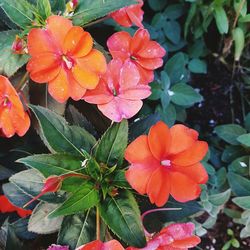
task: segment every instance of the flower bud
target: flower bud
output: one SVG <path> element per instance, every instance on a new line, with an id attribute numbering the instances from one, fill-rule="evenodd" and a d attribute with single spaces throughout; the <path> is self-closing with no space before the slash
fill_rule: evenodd
<path id="1" fill-rule="evenodd" d="M 14 43 L 13 41 L 12 47 L 12 51 L 16 54 L 26 54 L 27 52 L 26 41 L 25 43 L 24 39 L 20 38 L 17 34 Z"/>

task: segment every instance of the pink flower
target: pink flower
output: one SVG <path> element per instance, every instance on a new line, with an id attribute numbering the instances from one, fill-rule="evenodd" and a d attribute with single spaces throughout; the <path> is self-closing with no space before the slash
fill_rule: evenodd
<path id="1" fill-rule="evenodd" d="M 53 245 L 49 246 L 50 247 L 46 250 L 69 250 L 69 247 L 68 246 L 64 246 L 52 244 Z"/>
<path id="2" fill-rule="evenodd" d="M 108 69 L 106 73 L 101 79 L 99 84 L 96 89 L 87 91 L 83 98 L 87 103 L 97 104 L 99 110 L 106 116 L 113 121 L 120 122 L 123 118 L 128 119 L 135 115 L 141 108 L 144 103 L 140 100 L 147 98 L 151 94 L 150 87 L 146 85 L 140 84 L 140 76 L 138 71 L 133 62 L 127 61 L 123 64 L 121 60 L 113 60 L 108 64 Z"/>
<path id="3" fill-rule="evenodd" d="M 138 0 L 138 4 L 122 8 L 110 14 L 110 15 L 116 22 L 122 26 L 126 27 L 130 27 L 134 24 L 138 27 L 142 28 L 143 26 L 142 22 L 144 13 L 142 9 L 143 3 L 143 1 L 142 0 Z"/>
<path id="4" fill-rule="evenodd" d="M 93 241 L 77 248 L 76 250 L 124 250 L 124 249 L 120 243 L 118 241 L 114 240 L 109 241 L 104 243 L 99 240 L 94 240 L 96 241 Z"/>
<path id="5" fill-rule="evenodd" d="M 107 40 L 107 45 L 111 54 L 114 59 L 120 59 L 124 62 L 128 60 L 134 64 L 137 68 L 140 74 L 140 84 L 147 84 L 153 81 L 154 77 L 154 70 L 162 66 L 163 65 L 163 61 L 162 57 L 165 56 L 166 52 L 164 48 L 160 46 L 160 44 L 154 41 L 150 40 L 150 36 L 149 32 L 145 29 L 140 29 L 134 34 L 133 38 L 128 32 L 122 31 L 114 34 Z"/>
<path id="6" fill-rule="evenodd" d="M 157 234 L 152 237 L 148 242 L 147 246 L 143 248 L 140 249 L 143 250 L 186 250 L 190 248 L 194 247 L 200 243 L 200 238 L 197 236 L 193 235 L 193 232 L 196 226 L 192 223 L 179 223 L 177 224 L 172 224 L 164 228 Z M 138 248 L 130 247 L 125 250 L 139 250 Z"/>

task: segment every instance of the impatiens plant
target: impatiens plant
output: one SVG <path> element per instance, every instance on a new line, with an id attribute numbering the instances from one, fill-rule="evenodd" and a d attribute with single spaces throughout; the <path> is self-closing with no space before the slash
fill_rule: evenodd
<path id="1" fill-rule="evenodd" d="M 168 126 L 156 113 L 146 118 L 140 114 L 145 99 L 155 94 L 153 81 L 157 70 L 163 66 L 166 59 L 166 48 L 156 41 L 142 23 L 144 2 L 140 0 L 89 0 L 69 1 L 29 0 L 12 1 L 3 0 L 0 5 L 4 21 L 8 26 L 3 33 L 9 38 L 4 48 L 10 55 L 10 63 L 7 59 L 8 53 L 0 61 L 0 134 L 5 142 L 9 137 L 20 142 L 15 150 L 9 150 L 18 154 L 12 162 L 15 167 L 13 171 L 7 172 L 3 180 L 9 178 L 9 182 L 3 182 L 1 191 L 5 194 L 0 196 L 0 213 L 17 212 L 14 217 L 4 220 L 8 227 L 7 237 L 4 243 L 8 250 L 11 243 L 21 244 L 18 238 L 33 239 L 40 235 L 54 234 L 53 242 L 48 242 L 42 247 L 51 250 L 134 250 L 138 249 L 151 250 L 189 249 L 200 244 L 200 238 L 195 235 L 195 226 L 188 217 L 202 210 L 201 205 L 197 201 L 208 180 L 208 174 L 203 161 L 208 152 L 208 144 L 198 138 L 199 133 L 183 124 Z M 159 95 L 172 95 L 176 105 L 188 106 L 202 99 L 200 95 L 183 83 L 178 82 L 172 90 L 168 90 L 170 83 L 169 77 L 166 72 L 161 72 L 162 87 Z M 92 25 L 98 23 L 97 28 L 100 35 L 99 23 L 103 20 L 111 18 L 124 27 L 136 26 L 136 32 L 129 30 L 116 32 L 102 41 L 104 36 L 92 36 Z M 148 223 L 144 222 L 145 212 L 160 212 L 169 217 L 157 223 Z M 178 98 L 178 90 L 183 89 L 194 96 L 195 101 Z M 170 217 L 173 211 L 181 217 Z M 157 229 L 151 228 L 151 224 L 159 224 Z M 27 138 L 31 141 L 24 143 Z"/>

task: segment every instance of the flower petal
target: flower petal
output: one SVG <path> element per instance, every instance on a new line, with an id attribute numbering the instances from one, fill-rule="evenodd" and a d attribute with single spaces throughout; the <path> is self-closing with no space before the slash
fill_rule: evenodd
<path id="1" fill-rule="evenodd" d="M 54 53 L 58 53 L 60 52 L 60 48 L 57 47 L 55 42 L 47 30 L 45 30 L 37 28 L 32 28 L 34 29 L 31 29 L 28 35 L 27 39 L 28 53 L 32 56 L 37 55 L 43 53 L 49 53 L 47 52 Z"/>
<path id="2" fill-rule="evenodd" d="M 201 190 L 200 186 L 184 174 L 178 172 L 170 171 L 171 185 L 170 189 L 170 193 L 176 201 L 183 202 L 185 202 L 196 199 L 200 194 Z"/>
<path id="3" fill-rule="evenodd" d="M 141 108 L 143 104 L 141 100 L 128 100 L 117 97 L 116 96 L 113 100 L 108 103 L 104 104 L 98 105 L 98 109 L 106 116 L 113 121 L 118 122 L 119 122 L 123 119 L 128 119 L 132 117 L 137 113 L 138 113 Z"/>
<path id="4" fill-rule="evenodd" d="M 170 179 L 168 173 L 163 167 L 159 165 L 159 166 L 152 174 L 149 180 L 148 181 L 147 190 L 146 192 L 148 195 L 151 203 L 154 204 L 154 203 L 159 207 L 163 206 L 168 200 L 170 191 Z M 143 176 L 144 179 L 144 175 L 140 175 Z"/>
<path id="5" fill-rule="evenodd" d="M 115 21 L 122 26 L 127 27 L 131 27 L 132 25 L 132 23 L 127 13 L 127 8 L 125 7 L 126 8 L 121 8 L 121 9 L 114 12 L 109 15 L 115 20 L 113 21 Z"/>
<path id="6" fill-rule="evenodd" d="M 137 52 L 138 55 L 143 58 L 153 59 L 154 58 L 160 58 L 165 56 L 166 52 L 164 48 L 158 43 L 155 41 L 149 41 L 141 50 Z"/>
<path id="7" fill-rule="evenodd" d="M 8 138 L 12 137 L 15 133 L 15 129 L 13 125 L 12 120 L 10 116 L 10 110 L 7 108 L 3 108 L 5 109 L 0 110 L 0 128 L 5 136 Z"/>
<path id="8" fill-rule="evenodd" d="M 148 70 L 154 70 L 162 66 L 163 64 L 163 60 L 160 58 L 138 58 L 137 61 L 137 63 L 141 65 L 144 68 Z"/>
<path id="9" fill-rule="evenodd" d="M 145 85 L 137 85 L 137 86 L 129 88 L 130 89 L 126 89 L 120 90 L 119 98 L 120 97 L 124 99 L 131 100 L 145 99 L 151 95 L 151 90 L 149 86 Z"/>
<path id="10" fill-rule="evenodd" d="M 208 180 L 208 175 L 206 170 L 201 163 L 197 163 L 197 164 L 190 166 L 173 166 L 173 170 L 176 171 L 177 171 L 185 175 L 189 178 L 193 180 L 195 182 L 199 184 L 205 184 Z"/>
<path id="11" fill-rule="evenodd" d="M 48 90 L 51 96 L 58 101 L 58 102 L 63 103 L 69 98 L 69 86 L 68 77 L 66 71 L 63 69 L 61 69 L 58 75 L 54 80 L 50 81 L 49 85 L 48 86 Z"/>
<path id="12" fill-rule="evenodd" d="M 37 56 L 33 56 L 29 61 L 27 65 L 27 71 L 31 72 L 30 73 L 30 76 L 33 81 L 40 83 L 45 83 L 50 81 L 54 79 L 59 73 L 61 66 L 61 62 L 59 56 L 56 55 L 52 53 L 44 53 Z"/>
<path id="13" fill-rule="evenodd" d="M 81 99 L 82 99 L 82 98 L 86 92 L 86 89 L 81 86 L 74 78 L 72 72 L 68 72 L 68 81 L 70 84 L 69 83 L 70 96 L 73 100 L 77 101 Z"/>
<path id="14" fill-rule="evenodd" d="M 23 111 L 21 114 L 21 116 L 18 114 L 12 114 L 11 119 L 12 117 L 12 123 L 15 129 L 17 134 L 20 136 L 24 136 L 28 130 L 30 126 L 30 120 L 29 115 L 25 112 Z M 15 112 L 15 110 L 12 111 Z M 24 117 L 21 117 L 22 115 Z"/>
<path id="15" fill-rule="evenodd" d="M 173 155 L 171 158 L 172 163 L 176 165 L 183 166 L 190 166 L 195 164 L 202 160 L 206 154 L 208 150 L 208 146 L 206 142 L 202 141 L 196 141 L 196 142 L 192 144 L 192 146 L 188 148 L 188 149 L 176 155 Z"/>
<path id="16" fill-rule="evenodd" d="M 120 88 L 122 89 L 126 89 L 131 87 L 135 87 L 139 82 L 140 78 L 140 75 L 135 64 L 130 61 L 126 61 L 122 67 L 120 71 Z"/>
<path id="17" fill-rule="evenodd" d="M 170 154 L 177 154 L 187 149 L 192 146 L 192 145 L 198 138 L 198 132 L 185 126 L 180 124 L 177 124 L 170 128 L 171 139 L 172 139 L 170 148 L 169 153 Z"/>
<path id="18" fill-rule="evenodd" d="M 91 36 L 88 32 L 85 32 L 82 28 L 78 26 L 75 26 L 71 28 L 67 34 L 64 40 L 63 46 L 63 50 L 64 54 L 69 55 L 71 55 L 75 57 L 82 57 L 88 54 L 91 50 L 93 46 L 93 40 Z"/>
<path id="19" fill-rule="evenodd" d="M 138 27 L 143 28 L 142 19 L 143 21 L 143 15 L 144 13 L 141 8 L 143 6 L 140 4 L 136 5 L 135 5 L 127 8 L 127 14 L 132 23 L 136 25 Z"/>
<path id="20" fill-rule="evenodd" d="M 175 240 L 174 242 L 169 245 L 172 247 L 178 249 L 185 249 L 192 248 L 199 244 L 201 241 L 199 237 L 194 235 L 194 236 L 189 237 L 184 239 L 179 240 Z"/>
<path id="21" fill-rule="evenodd" d="M 165 157 L 167 156 L 171 141 L 170 131 L 168 127 L 164 122 L 161 121 L 151 127 L 149 132 L 148 139 L 149 146 L 150 150 L 156 159 L 160 160 L 158 161 L 166 160 Z"/>
<path id="22" fill-rule="evenodd" d="M 47 23 L 46 27 L 50 34 L 53 38 L 58 48 L 60 48 L 62 51 L 63 45 L 63 43 L 67 34 L 71 28 L 72 26 L 72 22 L 68 19 L 62 16 L 58 16 L 54 15 L 55 16 L 51 16 L 47 19 Z"/>
<path id="23" fill-rule="evenodd" d="M 144 68 L 138 63 L 136 63 L 138 71 L 139 71 L 140 75 L 140 81 L 138 81 L 142 84 L 147 84 L 153 81 L 154 79 L 154 74 L 153 70 L 149 70 Z"/>
<path id="24" fill-rule="evenodd" d="M 149 32 L 145 29 L 141 29 L 137 30 L 133 37 L 131 42 L 130 45 L 130 51 L 135 57 L 137 53 L 145 47 L 150 40 L 150 36 Z"/>
<path id="25" fill-rule="evenodd" d="M 130 47 L 131 39 L 132 39 L 129 33 L 124 31 L 123 31 L 113 34 L 107 41 L 107 45 L 110 52 L 114 59 L 119 58 L 120 58 L 120 54 L 116 54 L 117 52 L 122 53 L 120 52 L 124 53 L 124 55 L 123 59 L 128 58 L 129 58 L 130 54 Z"/>
<path id="26" fill-rule="evenodd" d="M 128 146 L 125 151 L 125 156 L 124 156 L 127 161 L 131 163 L 137 163 L 146 164 L 149 162 L 157 162 L 155 158 L 153 156 L 149 148 L 148 141 L 148 137 L 145 135 L 141 135 L 128 145 Z"/>
<path id="27" fill-rule="evenodd" d="M 147 191 L 147 186 L 150 179 L 155 169 L 153 165 L 151 164 L 139 164 L 135 163 L 137 164 L 132 164 L 126 172 L 125 175 L 127 180 L 133 189 L 135 189 L 138 193 L 142 195 L 146 193 Z M 143 175 L 143 179 L 142 177 Z"/>
<path id="28" fill-rule="evenodd" d="M 110 92 L 105 82 L 101 79 L 99 83 L 96 88 L 92 90 L 88 90 L 83 98 L 86 102 L 94 104 L 104 104 L 110 102 L 114 97 Z"/>

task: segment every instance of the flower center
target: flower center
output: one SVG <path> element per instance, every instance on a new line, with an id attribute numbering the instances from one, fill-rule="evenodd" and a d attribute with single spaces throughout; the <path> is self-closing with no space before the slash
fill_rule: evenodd
<path id="1" fill-rule="evenodd" d="M 162 160 L 161 163 L 161 165 L 167 167 L 171 167 L 171 161 L 169 160 Z"/>
<path id="2" fill-rule="evenodd" d="M 2 99 L 0 105 L 4 107 L 6 107 L 10 109 L 12 106 L 12 104 L 8 97 L 8 96 L 5 95 Z"/>
<path id="3" fill-rule="evenodd" d="M 131 55 L 130 58 L 131 60 L 136 61 L 137 59 L 135 56 Z"/>
<path id="4" fill-rule="evenodd" d="M 64 65 L 68 70 L 69 68 L 69 70 L 73 68 L 74 64 L 74 60 L 71 58 L 65 55 L 64 56 L 63 54 L 62 59 L 64 63 Z"/>

